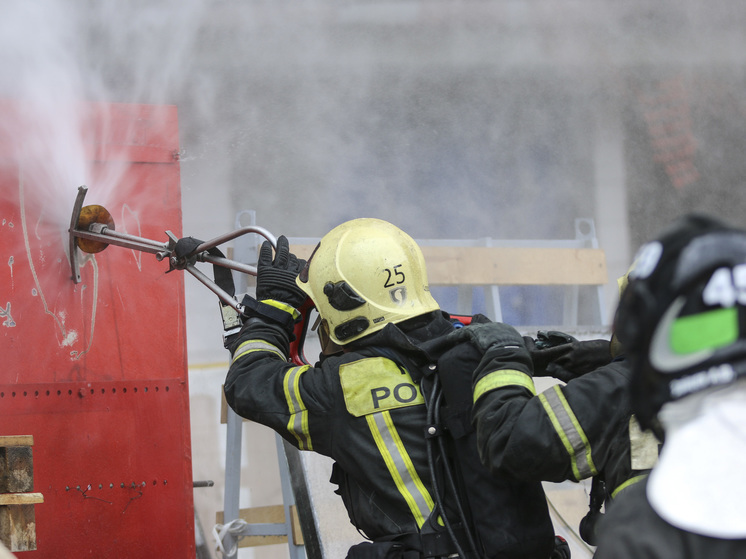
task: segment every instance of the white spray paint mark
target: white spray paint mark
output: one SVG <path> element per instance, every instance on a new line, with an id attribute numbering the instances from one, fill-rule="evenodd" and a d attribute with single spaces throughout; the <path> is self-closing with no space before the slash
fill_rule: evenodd
<path id="1" fill-rule="evenodd" d="M 35 236 L 37 240 L 42 240 L 42 238 L 39 233 L 39 228 L 43 218 L 43 209 L 41 214 L 37 220 L 34 232 Z"/>
<path id="2" fill-rule="evenodd" d="M 73 345 L 77 340 L 78 339 L 78 335 L 76 331 L 72 330 L 70 330 L 64 340 L 62 341 L 61 346 L 64 347 Z"/>
<path id="3" fill-rule="evenodd" d="M 73 359 L 79 359 L 84 355 L 89 352 L 92 346 L 95 331 L 98 294 L 99 272 L 97 262 L 93 254 L 87 254 L 80 265 L 81 269 L 89 262 L 91 262 L 93 273 L 93 283 L 92 306 L 90 322 L 91 325 L 88 346 L 82 352 L 72 351 L 69 353 Z M 83 303 L 83 297 L 87 286 L 83 285 L 81 289 L 81 307 Z"/>
<path id="4" fill-rule="evenodd" d="M 125 233 L 132 234 L 139 237 L 142 236 L 139 218 L 135 212 L 125 203 L 122 208 L 122 222 Z M 142 271 L 141 263 L 142 257 L 142 252 L 131 249 L 132 254 L 134 255 L 136 264 L 139 271 Z M 129 231 L 127 226 L 128 222 L 125 212 L 129 215 L 136 225 L 137 231 L 132 233 Z"/>
<path id="5" fill-rule="evenodd" d="M 32 295 L 40 297 L 44 308 L 44 312 L 52 317 L 59 330 L 62 337 L 61 345 L 64 347 L 72 344 L 77 339 L 78 335 L 75 331 L 68 332 L 63 320 L 50 310 L 41 286 L 32 257 L 26 218 L 24 189 L 23 170 L 19 168 L 19 201 L 22 229 L 27 258 L 32 275 L 34 280 L 35 286 L 32 290 Z M 97 301 L 98 269 L 95 263 L 95 258 L 90 258 L 94 263 L 94 294 L 92 307 L 91 332 L 88 347 L 84 350 L 80 352 L 71 350 L 70 354 L 73 359 L 78 359 L 90 350 L 93 339 Z M 81 289 L 81 296 L 83 292 Z"/>
<path id="6" fill-rule="evenodd" d="M 0 308 L 0 318 L 5 318 L 5 321 L 3 322 L 3 326 L 8 327 L 15 327 L 16 324 L 11 315 L 11 304 L 9 301 L 4 309 Z"/>
<path id="7" fill-rule="evenodd" d="M 55 314 L 49 310 L 47 303 L 41 288 L 32 257 L 27 228 L 25 206 L 23 173 L 19 169 L 19 202 L 24 242 L 29 265 L 34 281 L 36 287 L 31 289 L 34 296 L 39 295 L 43 303 L 45 313 L 53 317 L 64 336 L 64 326 Z"/>

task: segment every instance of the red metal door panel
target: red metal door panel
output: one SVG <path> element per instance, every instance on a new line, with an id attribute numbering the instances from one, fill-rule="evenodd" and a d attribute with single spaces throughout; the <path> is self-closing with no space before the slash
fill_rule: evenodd
<path id="1" fill-rule="evenodd" d="M 81 283 L 73 284 L 67 252 L 69 222 L 78 184 L 51 186 L 44 181 L 56 179 L 53 171 L 35 172 L 33 161 L 0 152 L 0 243 L 3 267 L 0 271 L 0 349 L 4 358 L 0 374 L 0 435 L 33 435 L 34 490 L 43 494 L 45 502 L 35 505 L 37 550 L 18 554 L 24 557 L 115 557 L 120 558 L 195 557 L 183 273 L 166 273 L 168 266 L 151 255 L 111 246 L 96 255 L 81 255 Z M 81 112 L 89 190 L 85 204 L 101 203 L 111 212 L 117 230 L 165 242 L 166 228 L 181 236 L 181 215 L 176 108 L 132 105 L 90 105 Z M 0 104 L 0 118 L 13 119 L 13 103 Z M 0 148 L 11 145 L 7 136 L 0 139 Z"/>

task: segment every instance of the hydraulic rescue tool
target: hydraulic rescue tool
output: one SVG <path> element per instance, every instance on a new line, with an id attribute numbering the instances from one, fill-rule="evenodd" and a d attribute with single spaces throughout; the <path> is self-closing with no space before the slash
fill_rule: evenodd
<path id="1" fill-rule="evenodd" d="M 264 228 L 256 226 L 246 226 L 208 241 L 201 241 L 192 237 L 177 238 L 170 230 L 165 231 L 168 241 L 161 242 L 117 231 L 112 216 L 102 205 L 83 205 L 88 188 L 80 185 L 73 209 L 70 224 L 69 253 L 73 283 L 81 282 L 79 254 L 78 250 L 91 254 L 100 252 L 112 245 L 155 255 L 158 261 L 167 260 L 169 267 L 166 273 L 176 270 L 185 270 L 217 295 L 219 299 L 224 329 L 224 342 L 226 346 L 231 336 L 240 330 L 245 306 L 236 296 L 231 270 L 257 276 L 257 267 L 226 258 L 218 247 L 236 238 L 253 233 L 262 236 L 276 249 L 276 237 Z M 309 298 L 300 310 L 302 318 L 295 326 L 295 339 L 291 344 L 291 359 L 299 365 L 307 362 L 303 354 L 303 344 L 307 330 L 312 303 Z M 213 264 L 214 281 L 195 266 L 199 262 Z"/>

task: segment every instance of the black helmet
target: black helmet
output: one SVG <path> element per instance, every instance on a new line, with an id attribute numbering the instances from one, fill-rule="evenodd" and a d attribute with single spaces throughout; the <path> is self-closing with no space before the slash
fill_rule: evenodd
<path id="1" fill-rule="evenodd" d="M 676 221 L 655 240 L 640 247 L 629 275 L 629 283 L 621 296 L 615 319 L 614 330 L 625 349 L 633 371 L 631 383 L 633 408 L 642 426 L 654 429 L 660 437 L 662 431 L 655 418 L 663 404 L 713 386 L 731 383 L 739 376 L 746 373 L 746 231 L 736 229 L 708 216 L 691 214 Z"/>

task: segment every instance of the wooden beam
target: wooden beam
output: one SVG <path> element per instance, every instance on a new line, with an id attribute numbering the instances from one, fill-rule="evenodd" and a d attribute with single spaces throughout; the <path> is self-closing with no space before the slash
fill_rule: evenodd
<path id="1" fill-rule="evenodd" d="M 0 494 L 0 506 L 12 506 L 19 505 L 38 504 L 44 502 L 43 494 L 39 493 L 9 493 L 7 494 Z"/>
<path id="2" fill-rule="evenodd" d="M 33 460 L 32 447 L 34 443 L 32 435 L 19 435 L 17 436 L 0 436 L 0 542 L 12 552 L 21 551 L 31 551 L 36 549 L 35 513 L 34 505 L 44 502 L 43 494 L 30 492 L 33 488 Z"/>
<path id="3" fill-rule="evenodd" d="M 272 505 L 274 506 L 254 507 L 239 510 L 239 518 L 245 521 L 249 524 L 261 524 L 265 523 L 276 524 L 285 524 L 285 514 L 283 505 Z M 287 543 L 287 536 L 268 535 L 270 536 L 246 536 L 241 538 L 238 542 L 238 547 L 251 547 Z M 304 543 L 296 506 L 290 506 L 291 518 L 291 529 L 293 540 L 296 545 L 303 545 Z M 224 513 L 220 511 L 216 513 L 216 521 L 219 525 L 224 523 Z"/>
<path id="4" fill-rule="evenodd" d="M 34 508 L 35 504 L 44 501 L 40 494 L 35 494 L 31 497 L 27 494 L 22 497 L 12 499 L 13 503 L 6 505 L 0 505 L 0 542 L 12 552 L 36 550 L 35 512 Z M 33 501 L 26 505 L 25 501 Z M 8 494 L 0 497 L 10 497 Z"/>
<path id="5" fill-rule="evenodd" d="M 433 285 L 602 285 L 608 282 L 605 254 L 602 249 L 577 248 L 498 247 L 422 246 L 422 251 L 426 261 L 429 283 Z M 290 250 L 300 258 L 307 259 L 315 247 L 311 245 L 293 245 Z"/>
<path id="6" fill-rule="evenodd" d="M 32 435 L 19 435 L 15 436 L 0 436 L 0 447 L 32 446 L 34 444 Z"/>
<path id="7" fill-rule="evenodd" d="M 25 493 L 33 490 L 33 455 L 31 446 L 0 446 L 0 494 L 11 493 Z"/>
<path id="8" fill-rule="evenodd" d="M 224 384 L 221 388 L 221 396 L 220 419 L 220 424 L 227 424 L 227 419 L 228 407 L 224 391 Z M 241 418 L 243 422 L 248 422 L 249 420 L 245 418 Z"/>

